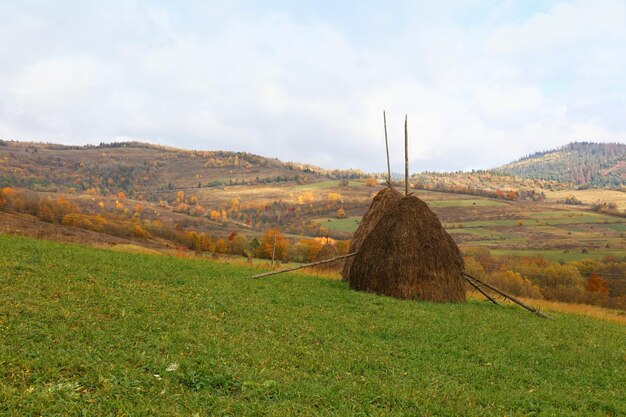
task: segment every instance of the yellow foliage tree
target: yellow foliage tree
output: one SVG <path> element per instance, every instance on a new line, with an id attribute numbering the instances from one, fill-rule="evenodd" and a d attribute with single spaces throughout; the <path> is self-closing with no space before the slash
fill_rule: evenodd
<path id="1" fill-rule="evenodd" d="M 336 241 L 335 246 L 337 250 L 338 255 L 343 255 L 348 254 L 348 252 L 350 244 L 350 240 L 340 240 Z"/>
<path id="2" fill-rule="evenodd" d="M 216 246 L 215 251 L 220 254 L 226 254 L 228 251 L 228 249 L 225 241 L 223 240 L 225 239 L 219 239 L 217 242 Z"/>
<path id="3" fill-rule="evenodd" d="M 327 196 L 329 202 L 331 202 L 338 201 L 343 202 L 343 199 L 341 193 L 329 192 Z"/>
<path id="4" fill-rule="evenodd" d="M 315 197 L 313 193 L 311 192 L 305 192 L 299 195 L 298 194 L 297 200 L 299 204 L 304 204 L 311 203 L 315 201 Z"/>

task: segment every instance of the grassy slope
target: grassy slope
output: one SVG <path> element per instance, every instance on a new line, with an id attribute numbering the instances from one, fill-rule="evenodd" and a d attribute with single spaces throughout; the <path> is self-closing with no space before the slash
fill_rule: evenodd
<path id="1" fill-rule="evenodd" d="M 291 274 L 254 282 L 247 278 L 253 270 L 203 261 L 121 253 L 0 235 L 0 291 L 0 414 L 17 415 L 115 415 L 257 415 L 376 415 L 380 414 L 439 415 L 620 415 L 626 412 L 623 388 L 626 384 L 626 332 L 624 326 L 558 313 L 555 321 L 545 321 L 512 307 L 498 307 L 474 301 L 462 306 L 402 301 L 351 291 L 344 283 Z M 166 371 L 171 364 L 179 364 L 176 370 Z"/>

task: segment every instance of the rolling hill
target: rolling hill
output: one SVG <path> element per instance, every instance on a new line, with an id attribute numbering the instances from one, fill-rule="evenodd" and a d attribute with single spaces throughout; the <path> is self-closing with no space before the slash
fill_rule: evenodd
<path id="1" fill-rule="evenodd" d="M 365 176 L 361 171 L 326 170 L 312 165 L 287 162 L 243 152 L 211 151 L 194 151 L 136 142 L 118 142 L 108 144 L 77 146 L 10 141 L 0 141 L 0 186 L 23 187 L 38 191 L 65 191 L 69 189 L 76 191 L 94 190 L 98 195 L 123 191 L 129 196 L 176 189 L 213 187 L 228 185 L 244 185 L 289 182 L 315 182 L 325 179 L 358 178 Z"/>
<path id="2" fill-rule="evenodd" d="M 518 160 L 495 169 L 493 171 L 524 178 L 539 180 L 552 180 L 562 182 L 570 182 L 579 186 L 592 187 L 618 187 L 626 184 L 626 145 L 617 143 L 606 143 L 574 142 L 554 150 L 534 153 Z"/>

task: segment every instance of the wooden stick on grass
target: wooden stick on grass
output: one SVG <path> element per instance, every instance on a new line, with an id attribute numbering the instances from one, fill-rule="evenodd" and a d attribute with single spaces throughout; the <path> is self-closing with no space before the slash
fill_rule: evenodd
<path id="1" fill-rule="evenodd" d="M 545 319 L 554 319 L 531 306 L 524 303 L 515 297 L 508 294 L 500 290 L 495 287 L 480 280 L 464 272 L 463 274 L 468 282 L 492 302 L 497 305 L 499 305 L 496 300 L 479 287 L 480 285 L 484 286 L 494 291 L 505 298 L 510 300 L 527 310 Z M 319 265 L 347 258 L 355 256 L 358 252 L 354 252 L 349 254 L 339 256 L 325 260 L 314 262 L 280 270 L 266 272 L 252 276 L 251 278 L 256 279 L 288 272 Z"/>
<path id="2" fill-rule="evenodd" d="M 358 253 L 356 252 L 348 254 L 339 256 L 332 258 L 326 260 L 318 261 L 289 268 L 279 270 L 275 271 L 271 271 L 255 275 L 250 278 L 255 279 L 287 272 L 289 272 L 305 268 L 319 265 L 350 257 L 354 256 Z"/>
<path id="3" fill-rule="evenodd" d="M 512 301 L 527 310 L 543 318 L 548 319 L 554 319 L 538 310 L 533 307 L 526 304 L 515 297 L 508 294 L 491 285 L 480 280 L 466 273 L 464 273 L 465 276 L 470 278 L 476 282 L 492 290 L 502 296 Z"/>
<path id="4" fill-rule="evenodd" d="M 465 275 L 466 280 L 478 291 L 482 294 L 489 300 L 496 305 L 500 304 L 491 296 L 481 288 L 480 289 L 480 285 L 471 278 L 469 276 Z"/>

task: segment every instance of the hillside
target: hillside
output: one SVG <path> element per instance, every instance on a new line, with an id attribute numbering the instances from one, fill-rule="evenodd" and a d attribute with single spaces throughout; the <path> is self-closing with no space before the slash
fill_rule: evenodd
<path id="1" fill-rule="evenodd" d="M 626 185 L 626 145 L 617 143 L 603 143 L 575 142 L 554 150 L 534 153 L 519 160 L 495 169 L 494 171 L 523 178 L 564 182 L 570 182 L 579 186 L 598 187 L 618 187 Z"/>
<path id="2" fill-rule="evenodd" d="M 403 301 L 350 290 L 345 283 L 291 273 L 262 280 L 249 280 L 254 268 L 159 256 L 129 254 L 0 235 L 0 287 L 3 291 L 0 316 L 0 415 L 277 415 L 473 415 L 602 416 L 626 414 L 624 349 L 626 338 L 623 325 L 554 312 L 555 321 L 542 320 L 520 309 L 470 301 L 465 304 L 438 304 Z"/>
<path id="3" fill-rule="evenodd" d="M 285 162 L 243 152 L 207 151 L 193 151 L 135 142 L 121 142 L 109 144 L 78 146 L 8 141 L 0 141 L 0 186 L 25 187 L 40 191 L 64 191 L 71 190 L 82 192 L 89 190 L 96 194 L 124 192 L 129 196 L 152 194 L 169 190 L 212 187 L 228 185 L 245 185 L 290 182 L 313 182 L 325 179 L 354 178 L 362 177 L 363 173 L 356 171 L 331 171 L 309 165 Z"/>

